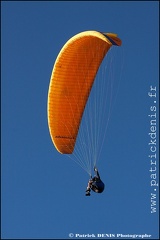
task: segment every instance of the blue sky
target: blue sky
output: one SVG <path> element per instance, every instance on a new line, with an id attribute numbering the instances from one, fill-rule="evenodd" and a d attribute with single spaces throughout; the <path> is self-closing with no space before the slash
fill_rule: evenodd
<path id="1" fill-rule="evenodd" d="M 3 239 L 69 239 L 69 233 L 78 234 L 112 234 L 146 234 L 151 235 L 151 239 L 158 239 L 158 188 L 151 185 L 151 164 L 149 155 L 153 154 L 150 148 L 150 124 L 151 106 L 155 105 L 157 115 L 156 120 L 158 125 L 158 101 L 148 95 L 151 86 L 158 89 L 158 2 L 154 1 L 117 1 L 86 1 L 82 2 L 18 1 L 2 1 L 2 100 L 2 177 L 1 226 Z M 107 131 L 107 137 L 102 151 L 99 169 L 106 188 L 102 194 L 92 194 L 90 198 L 85 197 L 84 193 L 89 176 L 73 161 L 67 157 L 58 153 L 52 144 L 48 129 L 47 116 L 47 99 L 50 77 L 53 65 L 58 53 L 67 40 L 74 35 L 85 30 L 93 30 L 117 33 L 122 40 L 122 45 L 119 57 L 120 65 L 122 51 L 124 64 L 117 99 Z M 157 202 L 155 213 L 151 213 L 151 194 L 155 194 Z M 158 168 L 158 150 L 157 159 L 153 158 Z M 158 147 L 158 137 L 156 141 Z M 158 175 L 158 171 L 153 172 Z"/>

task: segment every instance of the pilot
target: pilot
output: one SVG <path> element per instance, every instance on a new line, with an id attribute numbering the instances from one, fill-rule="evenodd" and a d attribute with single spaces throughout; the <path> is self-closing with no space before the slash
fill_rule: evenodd
<path id="1" fill-rule="evenodd" d="M 104 190 L 105 185 L 104 184 L 100 178 L 99 172 L 98 171 L 96 167 L 94 167 L 95 174 L 96 174 L 92 179 L 92 176 L 90 180 L 89 180 L 86 192 L 86 194 L 84 195 L 89 196 L 90 196 L 90 192 L 91 190 L 97 193 L 102 193 Z"/>

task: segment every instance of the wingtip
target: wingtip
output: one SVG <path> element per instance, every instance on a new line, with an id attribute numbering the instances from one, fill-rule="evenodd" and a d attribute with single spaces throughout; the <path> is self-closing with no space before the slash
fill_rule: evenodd
<path id="1" fill-rule="evenodd" d="M 117 34 L 111 33 L 103 33 L 104 36 L 109 40 L 112 45 L 121 46 L 122 44 L 122 43 L 121 39 L 117 37 Z"/>

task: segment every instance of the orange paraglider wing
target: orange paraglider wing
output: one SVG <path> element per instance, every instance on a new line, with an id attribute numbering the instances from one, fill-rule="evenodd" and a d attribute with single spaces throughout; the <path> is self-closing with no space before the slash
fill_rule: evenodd
<path id="1" fill-rule="evenodd" d="M 55 62 L 52 73 L 50 83 L 48 95 L 48 121 L 50 133 L 53 142 L 56 148 L 60 153 L 65 154 L 70 154 L 73 152 L 81 120 L 86 103 L 97 72 L 100 65 L 104 57 L 112 45 L 121 45 L 121 41 L 116 34 L 110 33 L 102 33 L 95 31 L 88 31 L 77 34 L 73 37 L 64 45 L 59 54 Z"/>

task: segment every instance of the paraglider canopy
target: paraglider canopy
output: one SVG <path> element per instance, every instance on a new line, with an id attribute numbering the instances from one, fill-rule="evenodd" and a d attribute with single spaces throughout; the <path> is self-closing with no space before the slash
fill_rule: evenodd
<path id="1" fill-rule="evenodd" d="M 80 124 L 86 103 L 90 93 L 96 74 L 103 59 L 106 54 L 112 45 L 121 46 L 121 41 L 116 34 L 110 33 L 103 33 L 96 31 L 86 31 L 76 35 L 70 39 L 63 47 L 60 52 L 55 62 L 51 76 L 49 89 L 48 96 L 48 121 L 50 134 L 53 142 L 56 148 L 60 153 L 65 154 L 70 154 L 73 152 Z"/>

